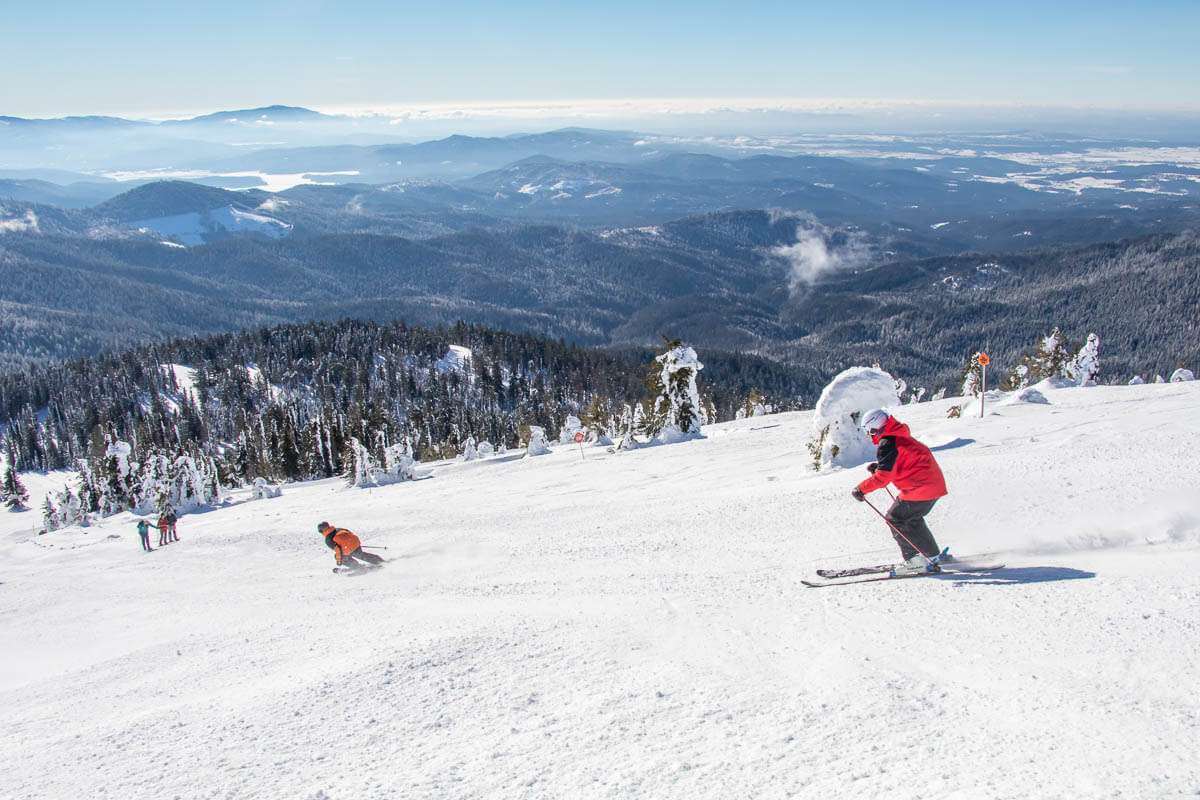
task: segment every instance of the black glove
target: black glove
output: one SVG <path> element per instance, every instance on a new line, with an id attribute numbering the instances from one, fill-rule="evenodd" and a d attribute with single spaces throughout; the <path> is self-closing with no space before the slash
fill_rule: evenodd
<path id="1" fill-rule="evenodd" d="M 857 487 L 852 490 L 851 494 L 854 499 L 861 502 L 865 501 L 865 496 L 861 490 Z"/>
<path id="2" fill-rule="evenodd" d="M 869 473 L 873 474 L 877 471 L 878 466 L 877 462 L 872 462 L 866 466 L 866 470 L 867 469 Z"/>

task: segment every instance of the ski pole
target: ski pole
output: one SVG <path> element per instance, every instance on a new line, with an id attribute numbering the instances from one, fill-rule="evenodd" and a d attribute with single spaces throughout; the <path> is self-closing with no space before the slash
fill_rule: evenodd
<path id="1" fill-rule="evenodd" d="M 360 545 L 361 548 L 365 550 L 380 550 L 378 549 L 386 550 L 390 548 L 384 546 L 378 546 Z"/>
<path id="2" fill-rule="evenodd" d="M 907 543 L 910 547 L 924 558 L 928 564 L 932 565 L 933 561 L 911 542 L 907 536 L 870 502 L 864 498 L 864 502 L 879 516 L 885 521 L 889 527 Z"/>

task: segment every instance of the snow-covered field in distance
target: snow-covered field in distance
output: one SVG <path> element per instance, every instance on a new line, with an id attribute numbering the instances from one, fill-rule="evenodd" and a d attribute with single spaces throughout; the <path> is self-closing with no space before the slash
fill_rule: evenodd
<path id="1" fill-rule="evenodd" d="M 144 555 L 127 514 L 88 530 L 30 536 L 34 514 L 0 514 L 0 730 L 5 758 L 0 797 L 240 798 L 751 797 L 1029 798 L 1194 796 L 1200 787 L 1200 522 L 1193 461 L 1200 430 L 1200 383 L 1051 390 L 1048 405 L 995 405 L 987 419 L 945 419 L 947 400 L 899 409 L 917 436 L 936 448 L 952 492 L 930 516 L 939 541 L 960 553 L 1001 550 L 1010 567 L 993 575 L 929 578 L 814 590 L 799 585 L 820 559 L 870 562 L 892 556 L 889 536 L 869 510 L 848 496 L 861 470 L 814 475 L 806 468 L 810 413 L 777 415 L 712 426 L 701 441 L 617 454 L 565 446 L 542 458 L 443 465 L 431 479 L 364 491 L 332 481 L 285 487 L 284 496 L 183 517 L 179 543 Z M 314 526 L 323 519 L 352 528 L 392 560 L 382 571 L 351 579 L 338 576 Z"/>

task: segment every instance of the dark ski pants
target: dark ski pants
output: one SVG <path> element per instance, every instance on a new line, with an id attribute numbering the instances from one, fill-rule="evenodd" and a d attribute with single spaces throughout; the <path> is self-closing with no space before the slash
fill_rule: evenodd
<path id="1" fill-rule="evenodd" d="M 352 568 L 361 568 L 363 565 L 357 560 L 360 559 L 368 564 L 377 565 L 383 563 L 384 559 L 375 554 L 364 552 L 360 547 L 351 553 L 343 556 L 343 563 Z"/>
<path id="2" fill-rule="evenodd" d="M 916 555 L 918 549 L 926 556 L 931 558 L 939 553 L 940 549 L 924 518 L 934 507 L 936 500 L 918 501 L 896 500 L 886 514 L 887 520 L 903 533 L 903 537 L 893 530 L 892 534 L 901 550 L 902 556 L 906 560 Z"/>
<path id="3" fill-rule="evenodd" d="M 141 543 L 144 551 L 151 551 L 152 549 L 150 545 L 149 538 L 149 533 L 140 535 Z"/>

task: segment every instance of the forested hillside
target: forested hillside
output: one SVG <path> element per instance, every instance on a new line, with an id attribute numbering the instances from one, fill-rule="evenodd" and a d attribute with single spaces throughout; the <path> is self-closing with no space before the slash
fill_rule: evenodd
<path id="1" fill-rule="evenodd" d="M 794 244 L 807 222 L 793 215 L 748 211 L 700 216 L 646 229 L 583 231 L 548 225 L 470 230 L 421 240 L 374 234 L 333 234 L 275 240 L 239 237 L 187 249 L 145 239 L 97 239 L 53 232 L 77 221 L 64 213 L 39 217 L 43 232 L 10 233 L 0 239 L 0 365 L 106 352 L 166 337 L 222 332 L 281 322 L 353 318 L 438 326 L 462 320 L 594 345 L 653 345 L 664 335 L 684 338 L 703 348 L 760 353 L 804 367 L 825 378 L 849 363 L 876 360 L 927 386 L 949 382 L 969 349 L 990 346 L 1005 360 L 1056 324 L 1076 340 L 1095 330 L 1106 341 L 1106 359 L 1116 374 L 1165 370 L 1200 355 L 1200 332 L 1178 320 L 1195 318 L 1200 258 L 1195 233 L 1159 235 L 1099 245 L 930 256 L 925 243 L 893 229 L 866 234 L 870 257 L 800 283 L 780 249 Z"/>
<path id="2" fill-rule="evenodd" d="M 378 450 L 402 442 L 420 460 L 455 457 L 468 437 L 514 447 L 524 426 L 537 425 L 556 435 L 568 415 L 584 416 L 601 426 L 647 396 L 644 381 L 652 351 L 630 349 L 615 351 L 585 348 L 550 339 L 468 325 L 437 329 L 343 321 L 277 327 L 205 338 L 184 339 L 60 365 L 32 365 L 0 376 L 0 423 L 7 429 L 7 451 L 21 470 L 69 467 L 86 458 L 96 470 L 105 469 L 109 443 L 128 440 L 139 462 L 152 452 L 196 454 L 214 458 L 230 484 L 262 477 L 284 481 L 341 474 L 347 445 L 352 436 Z M 754 388 L 780 408 L 797 408 L 809 376 L 758 357 L 707 353 L 700 383 L 712 416 L 728 420 Z"/>

